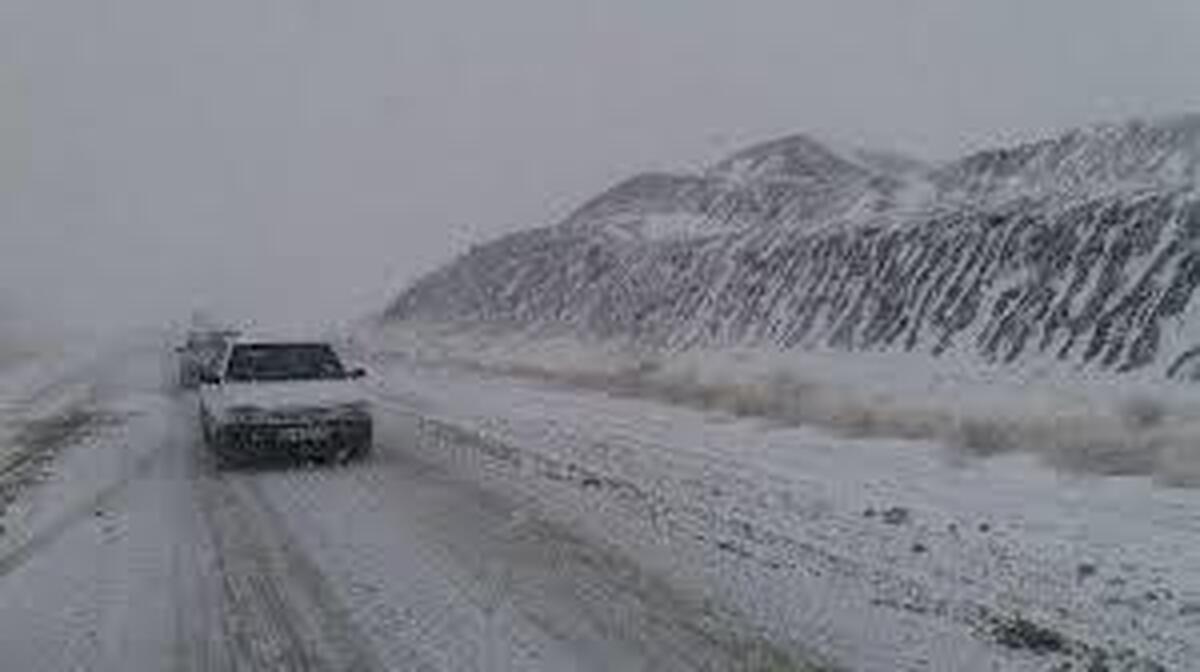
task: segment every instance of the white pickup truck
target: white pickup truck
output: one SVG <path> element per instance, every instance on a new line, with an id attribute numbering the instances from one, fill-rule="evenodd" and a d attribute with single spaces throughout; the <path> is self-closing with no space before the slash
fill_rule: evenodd
<path id="1" fill-rule="evenodd" d="M 219 366 L 204 375 L 200 389 L 200 410 L 203 435 L 222 467 L 234 467 L 269 461 L 290 460 L 341 462 L 363 457 L 372 450 L 373 420 L 369 402 L 358 382 L 366 373 L 361 369 L 347 370 L 329 343 L 238 339 L 233 342 Z"/>

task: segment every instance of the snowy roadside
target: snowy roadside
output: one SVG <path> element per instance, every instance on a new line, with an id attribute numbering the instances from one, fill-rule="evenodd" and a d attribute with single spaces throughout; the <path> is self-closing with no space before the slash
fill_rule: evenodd
<path id="1" fill-rule="evenodd" d="M 9 510 L 25 490 L 35 483 L 48 477 L 49 466 L 59 451 L 87 433 L 92 425 L 101 419 L 92 406 L 93 384 L 85 378 L 77 375 L 90 359 L 82 356 L 72 358 L 44 355 L 23 358 L 18 362 L 10 362 L 0 373 L 0 537 L 13 526 Z"/>
<path id="2" fill-rule="evenodd" d="M 398 325 L 357 333 L 360 346 L 377 354 L 490 374 L 499 374 L 775 421 L 794 426 L 817 426 L 851 438 L 913 439 L 935 441 L 957 450 L 965 458 L 1021 452 L 1036 454 L 1046 465 L 1069 472 L 1108 475 L 1149 475 L 1164 486 L 1200 486 L 1200 390 L 1194 385 L 1132 374 L 1119 375 L 1091 373 L 1055 362 L 1040 361 L 1014 366 L 991 366 L 975 360 L 902 353 L 844 353 L 748 349 L 657 351 L 618 341 L 582 342 L 572 337 L 529 337 L 504 331 L 458 328 L 451 325 Z"/>
<path id="3" fill-rule="evenodd" d="M 853 669 L 1052 669 L 1065 662 L 1124 670 L 1184 669 L 1200 656 L 1200 520 L 1200 492 L 1157 486 L 1150 478 L 1067 476 L 1044 468 L 1028 450 L 978 460 L 934 441 L 852 438 L 755 419 L 475 372 L 414 364 L 410 358 L 382 356 L 379 397 L 424 417 L 415 445 L 424 455 L 518 496 L 590 536 L 617 546 L 650 568 L 743 615 L 767 638 L 785 648 L 813 650 Z"/>
<path id="4" fill-rule="evenodd" d="M 8 369 L 0 379 L 0 533 L 0 540 L 7 533 L 7 543 L 36 526 L 40 508 L 25 495 L 33 488 L 74 476 L 57 473 L 58 459 L 63 451 L 85 445 L 106 428 L 119 426 L 129 411 L 105 395 L 105 387 L 112 387 L 113 377 L 127 374 L 120 369 L 132 360 L 109 353 L 102 356 L 98 350 L 81 349 L 70 353 L 63 352 L 28 359 Z M 49 508 L 56 509 L 67 501 L 61 495 L 49 499 L 58 502 Z M 101 364 L 107 358 L 114 360 L 103 364 L 111 370 L 104 371 Z M 97 476 L 93 474 L 84 479 L 85 483 Z M 87 487 L 75 488 L 86 493 Z M 83 475 L 97 470 L 89 468 Z"/>
<path id="5" fill-rule="evenodd" d="M 6 514 L 7 533 L 0 538 L 0 645 L 14 669 L 196 669 L 173 662 L 184 645 L 199 650 L 206 646 L 212 633 L 193 627 L 183 640 L 175 602 L 195 587 L 175 580 L 174 573 L 205 560 L 200 553 L 182 554 L 175 539 L 191 530 L 165 494 L 180 493 L 180 481 L 172 477 L 168 447 L 174 402 L 163 394 L 156 351 L 130 347 L 88 359 L 83 369 L 72 368 L 66 377 L 49 386 L 58 402 L 37 405 L 38 413 L 18 421 L 24 433 L 31 425 L 41 437 L 36 469 L 20 489 Z M 191 625 L 206 617 L 203 601 L 189 602 Z"/>

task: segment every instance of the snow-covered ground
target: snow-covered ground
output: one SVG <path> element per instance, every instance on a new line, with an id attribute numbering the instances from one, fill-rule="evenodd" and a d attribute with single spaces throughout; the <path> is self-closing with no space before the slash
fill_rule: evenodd
<path id="1" fill-rule="evenodd" d="M 851 438 L 920 439 L 936 441 L 962 453 L 964 457 L 1031 452 L 1052 468 L 1074 472 L 1114 475 L 1149 475 L 1162 485 L 1200 486 L 1200 389 L 1189 383 L 1166 381 L 1153 374 L 1115 376 L 1055 362 L 1028 362 L 1015 365 L 986 365 L 976 358 L 899 353 L 860 353 L 740 349 L 663 351 L 611 340 L 586 343 L 570 337 L 528 337 L 510 332 L 401 324 L 381 331 L 363 331 L 358 337 L 361 347 L 423 363 L 519 377 L 776 421 L 795 426 L 818 426 Z"/>
<path id="2" fill-rule="evenodd" d="M 193 397 L 172 390 L 160 351 L 142 345 L 116 352 L 45 385 L 62 401 L 9 408 L 5 443 L 48 456 L 12 495 L 0 534 L 0 650 L 14 669 L 720 670 L 831 669 L 876 670 L 1055 670 L 1059 669 L 1188 670 L 1200 655 L 1200 490 L 1165 486 L 1148 475 L 1107 476 L 1048 468 L 1042 451 L 1015 449 L 985 457 L 951 447 L 941 439 L 863 435 L 700 405 L 587 388 L 587 379 L 518 376 L 375 351 L 368 385 L 377 405 L 377 452 L 369 462 L 344 468 L 214 473 L 197 438 Z"/>
<path id="3" fill-rule="evenodd" d="M 52 455 L 11 502 L 0 535 L 0 645 L 6 669 L 38 670 L 223 669 L 378 670 L 679 670 L 776 669 L 795 660 L 651 573 L 608 545 L 585 538 L 546 513 L 554 512 L 470 478 L 474 474 L 431 459 L 424 418 L 410 405 L 380 399 L 377 454 L 365 463 L 343 468 L 217 473 L 198 441 L 193 397 L 172 391 L 158 351 L 136 347 L 113 355 L 83 374 L 89 393 L 58 410 L 8 420 L 41 428 L 39 452 Z"/>
<path id="4" fill-rule="evenodd" d="M 379 355 L 391 393 L 450 428 L 467 428 L 474 441 L 452 440 L 455 450 L 433 450 L 432 455 L 548 507 L 569 524 L 616 545 L 657 571 L 693 585 L 716 603 L 729 605 L 771 642 L 802 644 L 853 669 L 1054 669 L 1063 662 L 1108 665 L 1107 669 L 1189 669 L 1200 655 L 1200 491 L 1179 487 L 1191 454 L 1169 451 L 1194 447 L 1189 390 L 1136 381 L 1125 385 L 1036 370 L 990 377 L 982 368 L 952 376 L 923 362 L 848 360 L 813 355 L 787 360 L 758 353 L 661 358 L 618 348 L 585 347 L 566 340 L 500 346 L 462 336 L 477 346 L 469 351 L 447 340 L 439 352 L 392 341 Z M 804 401 L 844 415 L 871 409 L 875 417 L 850 421 L 752 396 L 762 383 L 774 380 L 776 394 L 800 390 Z M 1138 457 L 1147 444 L 1159 453 Z M 1177 435 L 1176 447 L 1159 443 Z"/>
<path id="5" fill-rule="evenodd" d="M 430 448 L 430 455 L 533 500 L 578 528 L 618 546 L 665 574 L 687 579 L 715 603 L 730 605 L 752 621 L 770 641 L 804 644 L 854 669 L 1046 669 L 1065 660 L 1125 659 L 1127 669 L 1153 669 L 1148 660 L 1181 670 L 1200 658 L 1200 517 L 1200 492 L 1162 488 L 1143 477 L 1068 477 L 1043 468 L 1030 456 L 1017 453 L 987 460 L 954 460 L 935 442 L 849 439 L 818 431 L 528 383 L 398 364 L 387 379 L 390 390 L 445 424 L 430 424 L 426 431 L 448 433 L 453 450 Z M 1005 636 L 1034 625 L 1047 628 L 1055 654 L 1038 655 Z M 454 428 L 469 428 L 473 440 L 455 439 Z"/>
<path id="6" fill-rule="evenodd" d="M 20 356 L 9 359 L 0 370 L 0 526 L 6 510 L 21 492 L 42 477 L 48 464 L 54 460 L 59 447 L 74 438 L 96 419 L 89 408 L 89 401 L 99 385 L 93 368 L 100 357 L 94 349 L 83 348 L 71 350 L 46 348 L 41 350 L 25 349 Z"/>

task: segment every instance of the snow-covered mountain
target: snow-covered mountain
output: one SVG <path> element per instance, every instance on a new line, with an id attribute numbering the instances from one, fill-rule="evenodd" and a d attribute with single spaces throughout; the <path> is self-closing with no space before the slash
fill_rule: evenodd
<path id="1" fill-rule="evenodd" d="M 700 175 L 642 174 L 621 183 L 582 206 L 563 225 L 574 230 L 658 240 L 726 233 L 755 228 L 793 227 L 802 223 L 814 225 L 858 212 L 878 212 L 895 205 L 895 195 L 910 185 L 926 183 L 924 165 L 891 154 L 863 152 L 842 156 L 810 137 L 798 135 L 758 145 L 734 154 Z"/>
<path id="2" fill-rule="evenodd" d="M 1135 121 L 1120 125 L 1106 125 L 1072 131 L 1056 138 L 1009 148 L 981 152 L 938 169 L 931 175 L 943 197 L 966 202 L 981 200 L 996 202 L 1020 196 L 1065 194 L 1078 196 L 1139 188 L 1159 189 L 1196 188 L 1200 183 L 1200 115 L 1186 115 L 1151 123 Z"/>
<path id="3" fill-rule="evenodd" d="M 1053 139 L 979 153 L 933 167 L 890 153 L 837 149 L 807 136 L 790 137 L 742 150 L 698 175 L 649 174 L 635 177 L 594 198 L 558 225 L 515 233 L 474 248 L 404 291 L 386 311 L 391 319 L 497 325 L 515 329 L 555 328 L 599 337 L 625 337 L 666 347 L 763 344 L 782 347 L 953 352 L 1002 363 L 1041 357 L 1112 371 L 1145 369 L 1187 378 L 1200 375 L 1200 317 L 1192 297 L 1200 281 L 1200 115 L 1075 130 Z"/>

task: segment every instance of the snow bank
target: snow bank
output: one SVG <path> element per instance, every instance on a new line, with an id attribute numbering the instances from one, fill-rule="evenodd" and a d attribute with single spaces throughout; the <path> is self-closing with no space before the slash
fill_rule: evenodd
<path id="1" fill-rule="evenodd" d="M 450 364 L 498 374 L 522 376 L 624 395 L 654 398 L 688 406 L 791 424 L 817 425 L 851 436 L 938 440 L 953 448 L 953 458 L 984 457 L 1017 451 L 1034 452 L 1055 468 L 1106 475 L 1148 475 L 1169 486 L 1200 486 L 1200 391 L 1189 385 L 1126 375 L 1119 380 L 1075 369 L 1046 366 L 992 368 L 970 360 L 939 359 L 923 355 L 774 351 L 765 349 L 658 351 L 616 340 L 589 342 L 547 334 L 535 339 L 487 330 L 405 324 L 391 326 L 363 337 L 370 351 L 441 365 Z"/>

